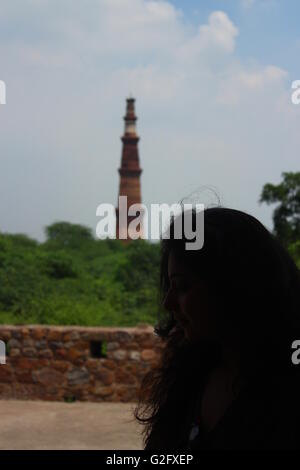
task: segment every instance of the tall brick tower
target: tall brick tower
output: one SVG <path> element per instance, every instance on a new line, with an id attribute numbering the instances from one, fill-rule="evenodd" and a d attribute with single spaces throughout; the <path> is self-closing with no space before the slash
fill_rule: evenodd
<path id="1" fill-rule="evenodd" d="M 119 196 L 127 196 L 127 209 L 133 204 L 141 204 L 141 193 L 140 176 L 142 172 L 139 163 L 138 143 L 139 138 L 136 132 L 136 124 L 137 118 L 135 114 L 135 99 L 131 97 L 127 99 L 126 113 L 124 117 L 125 125 L 124 134 L 121 138 L 123 144 L 122 149 L 121 166 L 118 170 L 120 175 Z M 119 209 L 119 198 L 118 201 L 118 206 L 116 209 L 116 238 L 121 239 L 125 243 L 129 242 L 131 239 L 128 235 L 128 226 L 132 220 L 139 216 L 139 213 L 135 216 L 128 216 L 126 221 L 121 219 Z M 142 231 L 140 226 L 137 226 L 137 231 L 140 231 L 140 238 L 142 238 Z"/>

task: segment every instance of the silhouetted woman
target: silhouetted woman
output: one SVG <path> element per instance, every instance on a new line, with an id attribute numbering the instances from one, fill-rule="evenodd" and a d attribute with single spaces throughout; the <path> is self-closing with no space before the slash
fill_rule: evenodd
<path id="1" fill-rule="evenodd" d="M 144 450 L 191 449 L 300 449 L 300 366 L 292 362 L 292 343 L 300 338 L 300 281 L 299 270 L 288 253 L 272 234 L 254 217 L 238 210 L 214 206 L 204 210 L 204 246 L 199 250 L 186 250 L 186 238 L 174 238 L 174 221 L 179 220 L 177 216 L 171 220 L 170 237 L 161 241 L 160 297 L 161 305 L 159 320 L 154 330 L 164 343 L 160 364 L 145 376 L 141 388 L 139 402 L 135 410 L 135 418 L 143 424 Z M 192 211 L 195 226 L 196 213 Z"/>

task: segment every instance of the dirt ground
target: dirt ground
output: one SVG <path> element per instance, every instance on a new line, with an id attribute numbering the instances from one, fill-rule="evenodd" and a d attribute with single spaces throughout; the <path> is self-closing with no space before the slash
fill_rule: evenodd
<path id="1" fill-rule="evenodd" d="M 0 414 L 1 418 L 0 437 L 0 450 L 7 450 L 80 449 L 138 450 L 143 448 L 141 434 L 142 426 L 134 421 L 132 413 L 136 403 L 99 403 L 81 402 L 69 403 L 34 401 L 0 400 Z"/>

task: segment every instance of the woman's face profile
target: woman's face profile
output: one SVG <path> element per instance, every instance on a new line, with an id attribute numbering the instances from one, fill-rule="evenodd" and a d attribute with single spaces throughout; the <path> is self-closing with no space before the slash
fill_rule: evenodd
<path id="1" fill-rule="evenodd" d="M 163 306 L 169 311 L 172 312 L 179 326 L 183 328 L 187 340 L 193 342 L 200 340 L 204 340 L 208 341 L 216 339 L 216 319 L 215 310 L 213 306 L 213 300 L 209 294 L 206 282 L 187 270 L 183 264 L 177 261 L 172 251 L 171 252 L 168 259 L 168 268 L 169 288 L 164 300 Z"/>

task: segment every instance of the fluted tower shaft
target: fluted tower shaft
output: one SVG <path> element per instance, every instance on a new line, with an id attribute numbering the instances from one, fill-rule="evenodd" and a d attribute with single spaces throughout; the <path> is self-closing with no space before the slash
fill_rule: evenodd
<path id="1" fill-rule="evenodd" d="M 138 147 L 139 137 L 136 131 L 136 124 L 137 118 L 135 114 L 135 98 L 128 98 L 127 100 L 126 113 L 124 117 L 125 124 L 123 137 L 121 137 L 122 143 L 121 165 L 118 170 L 120 175 L 119 196 L 127 196 L 127 208 L 134 204 L 142 204 L 141 191 L 140 176 L 142 172 L 139 162 L 139 156 Z M 116 212 L 116 238 L 122 238 L 121 234 L 123 234 L 123 241 L 127 243 L 130 239 L 128 231 L 128 226 L 135 216 L 127 217 L 127 221 L 125 225 L 120 218 L 119 207 L 119 197 Z M 142 229 L 140 233 L 142 237 Z"/>

